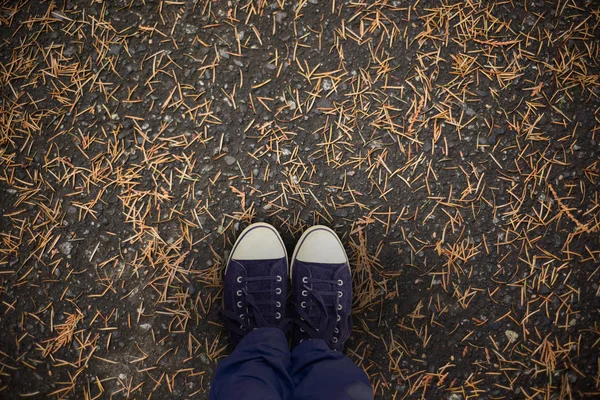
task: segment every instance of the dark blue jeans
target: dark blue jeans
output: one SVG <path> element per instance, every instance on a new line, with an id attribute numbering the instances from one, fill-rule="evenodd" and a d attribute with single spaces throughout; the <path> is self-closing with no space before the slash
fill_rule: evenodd
<path id="1" fill-rule="evenodd" d="M 298 345 L 290 352 L 287 340 L 283 332 L 277 328 L 260 328 L 251 332 L 243 338 L 232 354 L 219 363 L 211 387 L 210 400 L 316 400 L 320 399 L 333 400 L 373 400 L 372 388 L 364 371 L 341 353 L 329 349 L 324 341 L 316 339 L 306 341 Z"/>

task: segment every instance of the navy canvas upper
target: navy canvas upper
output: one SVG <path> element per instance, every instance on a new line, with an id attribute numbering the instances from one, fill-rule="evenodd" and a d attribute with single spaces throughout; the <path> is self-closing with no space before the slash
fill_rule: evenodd
<path id="1" fill-rule="evenodd" d="M 351 307 L 352 303 L 352 279 L 348 263 L 335 264 L 313 263 L 294 260 L 292 271 L 292 301 L 295 325 L 292 338 L 292 346 L 305 340 L 318 338 L 325 340 L 329 347 L 336 350 L 341 350 L 352 329 Z"/>
<path id="2" fill-rule="evenodd" d="M 288 265 L 286 257 L 278 259 L 266 260 L 230 260 L 226 270 L 224 286 L 223 310 L 222 316 L 227 327 L 230 331 L 230 344 L 233 348 L 251 329 L 263 327 L 273 327 L 282 326 L 285 318 L 287 291 Z"/>

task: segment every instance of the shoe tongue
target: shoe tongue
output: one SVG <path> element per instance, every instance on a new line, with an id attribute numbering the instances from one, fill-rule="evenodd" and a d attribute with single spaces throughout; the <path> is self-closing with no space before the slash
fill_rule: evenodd
<path id="1" fill-rule="evenodd" d="M 248 277 L 255 277 L 270 276 L 274 265 L 277 263 L 282 261 L 282 259 L 272 259 L 270 260 L 238 260 L 244 267 L 246 271 Z"/>
<path id="2" fill-rule="evenodd" d="M 284 262 L 285 259 L 272 259 L 270 260 L 247 260 L 239 261 L 244 266 L 248 278 L 261 277 L 271 277 L 275 278 L 281 268 L 277 268 L 279 264 Z M 273 300 L 273 292 L 269 291 L 269 290 L 274 288 L 276 284 L 274 280 L 265 279 L 265 280 L 252 281 L 247 283 L 247 287 L 255 301 L 259 301 L 261 302 Z M 267 291 L 263 293 L 251 293 L 258 291 Z"/>
<path id="3" fill-rule="evenodd" d="M 327 264 L 319 263 L 299 262 L 309 271 L 312 278 L 328 280 L 336 280 L 337 270 L 346 264 Z M 324 285 L 329 288 L 332 286 L 330 284 L 322 283 L 318 283 L 318 285 Z M 318 286 L 316 287 L 322 287 Z"/>
<path id="4" fill-rule="evenodd" d="M 311 281 L 313 291 L 318 292 L 337 292 L 337 273 L 338 269 L 346 264 L 332 264 L 310 263 L 302 262 L 303 266 L 305 266 L 310 273 L 311 278 L 332 281 L 332 283 L 319 282 Z M 327 307 L 333 307 L 337 298 L 330 294 L 322 297 L 322 298 Z"/>

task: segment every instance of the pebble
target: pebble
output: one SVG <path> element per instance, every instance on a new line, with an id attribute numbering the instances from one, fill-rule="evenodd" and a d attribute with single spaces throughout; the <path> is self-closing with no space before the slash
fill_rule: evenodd
<path id="1" fill-rule="evenodd" d="M 224 159 L 225 163 L 230 166 L 236 163 L 236 161 L 237 161 L 235 157 L 228 155 L 224 157 Z"/>
<path id="2" fill-rule="evenodd" d="M 68 255 L 71 253 L 73 246 L 71 242 L 67 242 L 60 244 L 58 247 L 60 252 L 64 254 L 64 255 Z"/>
<path id="3" fill-rule="evenodd" d="M 505 335 L 510 343 L 512 343 L 518 340 L 519 334 L 511 330 L 506 330 L 505 333 Z"/>
<path id="4" fill-rule="evenodd" d="M 345 208 L 341 208 L 336 210 L 335 210 L 334 214 L 335 216 L 344 218 L 348 216 L 349 213 L 348 212 Z"/>
<path id="5" fill-rule="evenodd" d="M 326 97 L 321 97 L 318 101 L 317 99 L 316 106 L 317 108 L 322 109 L 320 108 L 328 109 L 333 107 L 333 103 L 332 100 Z"/>
<path id="6" fill-rule="evenodd" d="M 195 35 L 197 32 L 197 26 L 195 25 L 190 24 L 186 24 L 184 30 L 185 28 L 185 33 L 189 35 Z"/>
<path id="7" fill-rule="evenodd" d="M 146 323 L 145 324 L 141 324 L 140 327 L 140 328 L 146 331 L 150 330 L 152 326 L 150 325 L 152 324 Z"/>
<path id="8" fill-rule="evenodd" d="M 275 15 L 276 22 L 280 24 L 286 19 L 288 15 L 286 12 L 280 11 L 281 12 L 276 12 Z"/>
<path id="9" fill-rule="evenodd" d="M 112 55 L 118 55 L 121 53 L 123 46 L 119 44 L 113 44 L 110 46 L 109 53 Z"/>
<path id="10" fill-rule="evenodd" d="M 227 59 L 231 58 L 230 57 L 230 56 L 224 48 L 221 48 L 219 51 L 219 55 L 224 58 Z"/>

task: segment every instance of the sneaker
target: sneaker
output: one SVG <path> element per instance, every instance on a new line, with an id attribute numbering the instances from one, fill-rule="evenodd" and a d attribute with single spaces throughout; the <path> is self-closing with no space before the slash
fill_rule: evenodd
<path id="1" fill-rule="evenodd" d="M 308 339 L 323 339 L 331 349 L 341 351 L 346 340 L 350 335 L 352 328 L 351 308 L 352 302 L 352 281 L 348 258 L 343 246 L 335 232 L 329 228 L 317 225 L 310 228 L 302 235 L 294 251 L 290 273 L 292 281 L 292 297 L 294 313 L 293 321 L 294 327 L 292 334 L 292 347 Z"/>
<path id="2" fill-rule="evenodd" d="M 287 294 L 288 265 L 286 249 L 280 236 L 274 227 L 265 223 L 256 223 L 247 227 L 239 236 L 232 250 L 225 270 L 222 318 L 230 333 L 230 346 L 235 347 L 244 336 L 251 330 L 263 327 L 280 327 L 284 326 Z"/>

